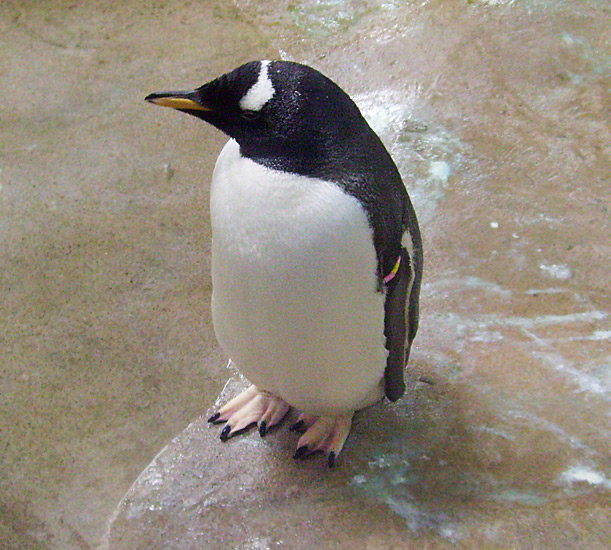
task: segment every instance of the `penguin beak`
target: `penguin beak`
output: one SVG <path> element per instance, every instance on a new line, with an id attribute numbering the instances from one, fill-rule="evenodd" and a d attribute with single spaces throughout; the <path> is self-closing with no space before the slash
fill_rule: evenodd
<path id="1" fill-rule="evenodd" d="M 198 101 L 197 94 L 195 91 L 188 91 L 186 92 L 171 92 L 153 93 L 148 95 L 145 100 L 149 102 L 160 106 L 173 108 L 178 110 L 187 112 L 194 111 L 212 111 L 212 109 L 202 104 Z"/>

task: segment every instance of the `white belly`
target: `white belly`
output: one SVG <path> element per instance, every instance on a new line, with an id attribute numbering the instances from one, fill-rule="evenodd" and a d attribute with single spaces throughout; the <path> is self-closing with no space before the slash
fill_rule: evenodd
<path id="1" fill-rule="evenodd" d="M 384 295 L 377 290 L 375 249 L 365 211 L 357 200 L 347 195 L 336 185 L 318 179 L 275 172 L 240 156 L 238 144 L 231 139 L 221 152 L 214 171 L 211 194 L 212 246 L 212 311 L 214 327 L 219 343 L 250 382 L 281 397 L 296 408 L 314 414 L 335 414 L 363 408 L 382 396 L 381 382 L 386 360 L 384 344 Z"/>

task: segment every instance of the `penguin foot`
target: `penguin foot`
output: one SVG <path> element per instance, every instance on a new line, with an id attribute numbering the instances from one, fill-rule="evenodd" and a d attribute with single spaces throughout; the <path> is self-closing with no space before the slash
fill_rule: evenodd
<path id="1" fill-rule="evenodd" d="M 304 458 L 316 452 L 324 452 L 327 456 L 328 464 L 330 468 L 334 467 L 337 457 L 341 451 L 350 431 L 353 414 L 348 415 L 329 417 L 324 416 L 318 417 L 306 414 L 300 415 L 299 420 L 291 427 L 296 431 L 301 431 L 305 429 L 305 433 L 299 439 L 296 452 L 293 458 L 298 459 Z"/>
<path id="2" fill-rule="evenodd" d="M 253 424 L 257 424 L 261 437 L 265 437 L 269 429 L 279 423 L 289 411 L 290 406 L 283 400 L 266 392 L 260 390 L 252 384 L 250 387 L 228 402 L 215 414 L 207 420 L 211 423 L 226 423 L 219 437 L 223 442 L 235 435 L 242 433 Z"/>

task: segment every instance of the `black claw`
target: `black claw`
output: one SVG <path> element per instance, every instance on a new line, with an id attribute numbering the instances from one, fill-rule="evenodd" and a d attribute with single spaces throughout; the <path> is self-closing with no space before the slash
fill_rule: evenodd
<path id="1" fill-rule="evenodd" d="M 335 451 L 331 451 L 328 456 L 328 465 L 330 469 L 334 468 L 336 461 L 336 455 Z"/>
<path id="2" fill-rule="evenodd" d="M 295 459 L 299 459 L 304 457 L 308 452 L 308 447 L 307 445 L 303 445 L 297 449 L 293 457 Z"/>
<path id="3" fill-rule="evenodd" d="M 266 436 L 267 434 L 267 421 L 264 420 L 260 422 L 259 429 L 259 433 L 262 438 Z"/>
<path id="4" fill-rule="evenodd" d="M 223 428 L 223 429 L 220 435 L 220 437 L 221 441 L 225 442 L 226 441 L 229 439 L 229 435 L 231 431 L 231 426 L 227 425 Z"/>
<path id="5" fill-rule="evenodd" d="M 206 421 L 209 423 L 215 423 L 220 417 L 220 413 L 218 412 L 214 414 Z"/>
<path id="6" fill-rule="evenodd" d="M 302 420 L 297 421 L 297 422 L 290 426 L 290 431 L 295 431 L 297 432 L 302 431 L 305 425 L 305 422 Z"/>

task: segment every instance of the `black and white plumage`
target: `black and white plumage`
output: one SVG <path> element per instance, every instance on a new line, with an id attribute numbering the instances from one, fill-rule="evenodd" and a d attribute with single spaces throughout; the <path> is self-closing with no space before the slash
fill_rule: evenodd
<path id="1" fill-rule="evenodd" d="M 420 284 L 422 271 L 422 247 L 416 215 L 394 162 L 349 96 L 327 77 L 305 65 L 281 61 L 253 61 L 193 91 L 150 94 L 146 99 L 155 104 L 172 107 L 209 122 L 231 138 L 217 159 L 211 189 L 213 320 L 217 340 L 253 386 L 223 407 L 211 420 L 227 423 L 220 436 L 223 440 L 256 422 L 263 436 L 292 406 L 303 412 L 296 427 L 306 429 L 298 444 L 297 458 L 321 449 L 333 464 L 348 434 L 354 412 L 379 400 L 384 395 L 395 401 L 405 392 L 404 369 L 418 325 Z"/>

